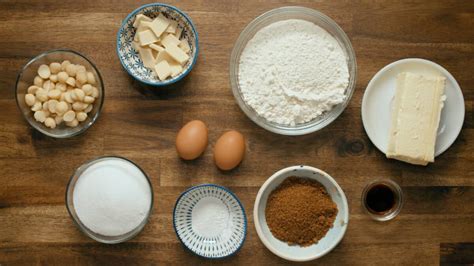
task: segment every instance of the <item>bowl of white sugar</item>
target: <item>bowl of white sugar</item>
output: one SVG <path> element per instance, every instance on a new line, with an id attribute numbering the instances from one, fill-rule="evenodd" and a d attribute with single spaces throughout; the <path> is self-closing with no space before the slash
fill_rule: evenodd
<path id="1" fill-rule="evenodd" d="M 325 15 L 315 10 L 302 7 L 283 7 L 268 11 L 255 19 L 242 31 L 232 51 L 230 62 L 230 81 L 234 96 L 241 109 L 252 121 L 269 131 L 284 135 L 304 135 L 321 129 L 333 122 L 344 110 L 348 104 L 355 88 L 357 71 L 355 53 L 348 37 L 337 23 Z"/>
<path id="2" fill-rule="evenodd" d="M 153 192 L 150 180 L 143 170 L 130 160 L 120 157 L 101 157 L 94 160 L 87 162 L 79 167 L 72 176 L 67 187 L 66 196 L 66 204 L 68 211 L 74 222 L 83 233 L 96 241 L 108 244 L 114 244 L 126 241 L 136 236 L 144 227 L 151 213 L 153 205 Z"/>

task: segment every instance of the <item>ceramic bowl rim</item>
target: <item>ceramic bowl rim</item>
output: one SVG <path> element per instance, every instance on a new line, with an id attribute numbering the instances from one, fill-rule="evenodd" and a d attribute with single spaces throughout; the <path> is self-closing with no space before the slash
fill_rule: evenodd
<path id="1" fill-rule="evenodd" d="M 215 184 L 201 184 L 199 185 L 193 186 L 187 189 L 183 192 L 180 195 L 177 199 L 173 209 L 173 227 L 176 234 L 182 245 L 186 247 L 186 249 L 190 251 L 194 254 L 200 257 L 215 260 L 223 259 L 231 256 L 237 253 L 242 247 L 245 242 L 247 233 L 247 218 L 246 214 L 245 209 L 239 198 L 229 189 L 223 186 Z M 231 195 L 237 202 L 239 206 L 242 211 L 244 219 L 244 236 L 237 249 L 231 253 L 227 255 L 218 257 L 208 257 L 197 253 L 189 248 L 188 247 L 181 238 L 178 233 L 175 221 L 177 206 L 178 202 L 187 194 L 201 187 L 214 187 L 223 190 Z"/>
<path id="2" fill-rule="evenodd" d="M 193 68 L 196 63 L 198 57 L 199 51 L 199 40 L 198 33 L 193 22 L 189 16 L 185 13 L 179 9 L 174 6 L 162 3 L 150 3 L 141 6 L 137 8 L 127 15 L 123 21 L 117 33 L 116 40 L 116 52 L 122 66 L 127 72 L 131 76 L 135 79 L 140 82 L 151 86 L 160 87 L 170 85 L 175 83 L 179 81 L 189 74 L 189 73 Z M 186 19 L 189 23 L 193 32 L 195 41 L 195 48 L 196 52 L 192 59 L 192 63 L 190 65 L 187 70 L 178 75 L 177 79 L 166 80 L 162 82 L 152 82 L 144 80 L 132 73 L 129 69 L 124 63 L 120 55 L 119 47 L 120 37 L 121 32 L 123 31 L 126 24 L 130 19 L 142 10 L 151 6 L 166 7 L 176 12 Z"/>
<path id="3" fill-rule="evenodd" d="M 336 181 L 327 173 L 315 167 L 303 165 L 294 165 L 281 169 L 268 178 L 260 188 L 256 197 L 253 213 L 255 229 L 260 240 L 272 253 L 284 259 L 297 262 L 310 261 L 322 257 L 331 251 L 338 245 L 345 235 L 349 222 L 349 207 L 345 193 Z M 341 201 L 345 211 L 342 218 L 346 221 L 346 225 L 342 228 L 338 238 L 334 240 L 330 246 L 319 254 L 303 259 L 299 259 L 294 257 L 288 256 L 273 247 L 271 243 L 267 239 L 262 230 L 262 226 L 259 219 L 259 207 L 263 193 L 267 190 L 269 185 L 274 182 L 279 177 L 289 172 L 296 170 L 302 170 L 302 169 L 318 173 L 329 181 L 336 189 L 341 196 Z"/>

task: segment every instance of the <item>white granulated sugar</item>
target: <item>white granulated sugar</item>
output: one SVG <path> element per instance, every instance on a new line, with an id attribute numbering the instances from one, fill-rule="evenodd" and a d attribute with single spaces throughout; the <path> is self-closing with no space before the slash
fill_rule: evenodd
<path id="1" fill-rule="evenodd" d="M 213 238 L 219 236 L 223 239 L 227 239 L 231 234 L 233 224 L 231 214 L 228 210 L 226 206 L 220 199 L 212 197 L 205 197 L 200 200 L 195 206 L 192 212 L 192 227 L 195 232 L 199 235 L 203 237 L 209 238 Z"/>
<path id="2" fill-rule="evenodd" d="M 129 162 L 118 158 L 111 158 L 94 164 L 87 168 L 78 179 L 74 188 L 73 199 L 74 208 L 80 221 L 89 229 L 96 233 L 108 236 L 117 236 L 125 234 L 137 228 L 146 217 L 150 208 L 151 200 L 151 191 L 146 177 L 136 166 Z"/>
<path id="3" fill-rule="evenodd" d="M 283 125 L 295 125 L 311 121 L 345 100 L 345 93 L 349 80 L 349 72 L 345 54 L 336 39 L 320 27 L 308 21 L 292 19 L 276 22 L 263 28 L 248 42 L 241 55 L 239 65 L 239 83 L 245 102 L 254 109 L 257 113 L 268 121 Z"/>

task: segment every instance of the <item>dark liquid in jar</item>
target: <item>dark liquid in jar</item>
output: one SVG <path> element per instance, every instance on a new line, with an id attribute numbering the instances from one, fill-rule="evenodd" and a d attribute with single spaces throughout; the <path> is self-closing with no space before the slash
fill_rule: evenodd
<path id="1" fill-rule="evenodd" d="M 368 191 L 366 196 L 365 203 L 370 212 L 381 214 L 385 213 L 391 210 L 395 206 L 396 200 L 396 196 L 394 191 L 389 186 L 382 184 L 378 184 L 371 187 Z"/>

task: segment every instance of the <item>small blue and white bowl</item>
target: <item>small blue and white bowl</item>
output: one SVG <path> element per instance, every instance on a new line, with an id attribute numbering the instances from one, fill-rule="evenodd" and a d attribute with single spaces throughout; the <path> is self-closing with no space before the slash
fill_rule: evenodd
<path id="1" fill-rule="evenodd" d="M 202 257 L 215 259 L 228 257 L 237 252 L 242 246 L 246 237 L 247 221 L 244 209 L 238 198 L 231 191 L 224 187 L 212 184 L 205 184 L 192 187 L 181 194 L 176 203 L 173 213 L 173 226 L 178 237 L 185 247 L 197 255 Z"/>
<path id="2" fill-rule="evenodd" d="M 117 43 L 116 47 L 118 56 L 124 69 L 132 76 L 139 81 L 148 85 L 155 86 L 165 86 L 177 82 L 187 75 L 192 69 L 196 62 L 199 49 L 198 42 L 198 35 L 194 25 L 189 16 L 177 8 L 173 6 L 160 3 L 151 3 L 138 8 L 129 14 L 124 20 L 117 34 Z M 153 19 L 160 14 L 162 14 L 169 19 L 177 21 L 179 27 L 183 29 L 181 37 L 187 40 L 191 49 L 190 56 L 190 60 L 183 67 L 182 73 L 173 78 L 168 79 L 164 81 L 159 80 L 155 72 L 145 67 L 142 62 L 139 55 L 132 46 L 132 44 L 136 29 L 132 26 L 137 14 L 143 14 Z"/>

